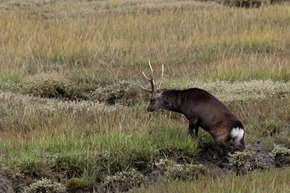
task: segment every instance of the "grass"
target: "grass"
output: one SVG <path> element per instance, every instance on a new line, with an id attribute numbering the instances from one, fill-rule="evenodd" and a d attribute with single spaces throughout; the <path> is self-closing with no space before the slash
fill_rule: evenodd
<path id="1" fill-rule="evenodd" d="M 42 72 L 59 72 L 71 79 L 71 72 L 75 70 L 86 72 L 90 77 L 102 73 L 122 79 L 126 78 L 128 66 L 130 76 L 136 77 L 149 59 L 154 63 L 164 63 L 168 76 L 189 77 L 193 76 L 197 78 L 210 77 L 229 80 L 262 79 L 272 78 L 278 80 L 289 80 L 289 69 L 287 65 L 289 61 L 289 43 L 286 31 L 289 31 L 289 11 L 287 6 L 276 6 L 259 9 L 236 9 L 224 7 L 198 5 L 200 6 L 189 6 L 171 7 L 159 9 L 151 8 L 149 13 L 147 9 L 142 9 L 105 12 L 106 13 L 95 11 L 94 15 L 83 16 L 77 11 L 71 16 L 71 11 L 65 11 L 63 16 L 48 18 L 41 16 L 41 9 L 33 15 L 27 8 L 6 11 L 2 10 L 0 15 L 2 27 L 0 44 L 3 48 L 0 63 L 1 73 L 16 73 L 20 77 L 27 76 Z M 184 74 L 176 70 L 182 65 L 192 69 Z M 49 10 L 46 14 L 52 14 L 54 10 Z M 52 4 L 51 8 L 56 10 L 56 5 Z M 249 62 L 244 62 L 245 58 L 250 58 Z"/>
<path id="2" fill-rule="evenodd" d="M 2 170 L 6 172 L 18 170 L 27 176 L 47 177 L 54 178 L 62 173 L 66 178 L 75 177 L 83 177 L 100 181 L 107 175 L 136 168 L 146 173 L 152 171 L 153 163 L 159 159 L 168 158 L 175 160 L 183 159 L 189 156 L 191 160 L 200 150 L 197 140 L 192 140 L 187 133 L 187 124 L 184 118 L 177 115 L 165 112 L 150 114 L 143 114 L 146 107 L 144 103 L 130 107 L 116 106 L 109 107 L 104 104 L 86 101 L 82 102 L 69 102 L 56 99 L 43 99 L 36 97 L 9 93 L 1 94 L 1 158 Z M 258 102 L 254 99 L 243 104 L 237 101 L 229 106 L 238 117 L 242 117 L 245 124 L 247 133 L 246 140 L 247 144 L 261 137 L 266 138 L 276 133 L 280 137 L 286 127 L 289 116 L 289 98 L 266 98 Z M 212 144 L 209 135 L 202 131 L 201 136 L 205 139 L 207 144 Z"/>
<path id="3" fill-rule="evenodd" d="M 134 192 L 146 193 L 153 192 L 183 192 L 202 192 L 211 193 L 216 192 L 221 193 L 225 192 L 250 193 L 269 193 L 275 191 L 283 193 L 289 192 L 290 188 L 288 183 L 289 177 L 289 169 L 284 170 L 276 169 L 272 171 L 260 172 L 254 172 L 248 175 L 244 176 L 233 176 L 225 178 L 221 177 L 214 179 L 208 179 L 202 180 L 198 182 L 172 182 L 170 183 L 158 182 L 154 185 L 145 188 L 145 187 L 131 191 Z"/>
<path id="4" fill-rule="evenodd" d="M 150 165 L 157 159 L 159 153 L 168 150 L 173 151 L 177 150 L 193 156 L 197 153 L 197 141 L 193 141 L 184 130 L 179 130 L 175 127 L 160 130 L 155 132 L 154 135 L 146 132 L 125 132 L 119 133 L 115 132 L 111 132 L 107 134 L 93 134 L 93 128 L 82 131 L 76 131 L 80 128 L 70 128 L 70 130 L 44 132 L 38 133 L 30 132 L 30 139 L 24 139 L 18 135 L 15 139 L 18 142 L 11 141 L 12 137 L 7 140 L 3 139 L 1 143 L 2 158 L 1 160 L 3 167 L 13 168 L 17 168 L 26 174 L 31 175 L 36 172 L 38 176 L 45 176 L 49 173 L 57 173 L 57 168 L 63 165 L 72 165 L 76 166 L 76 171 L 81 172 L 76 175 L 100 180 L 106 174 L 114 174 L 115 172 L 124 171 L 140 166 L 138 167 L 149 167 L 149 168 L 143 168 L 144 172 L 150 169 Z M 36 138 L 39 135 L 44 136 Z"/>
<path id="5" fill-rule="evenodd" d="M 12 179 L 17 191 L 31 183 L 31 179 L 51 178 L 65 184 L 69 179 L 84 178 L 96 183 L 102 183 L 107 176 L 113 176 L 117 173 L 136 171 L 148 177 L 156 169 L 154 163 L 162 159 L 168 159 L 178 163 L 194 164 L 196 156 L 201 150 L 198 141 L 191 139 L 187 133 L 187 120 L 178 114 L 161 111 L 150 114 L 146 112 L 147 102 L 144 96 L 136 95 L 137 100 L 131 104 L 118 103 L 110 105 L 98 99 L 97 94 L 119 95 L 113 92 L 124 80 L 140 95 L 138 87 L 145 83 L 141 81 L 141 71 L 147 70 L 147 59 L 151 60 L 157 75 L 160 71 L 159 67 L 162 62 L 165 66 L 164 88 L 177 88 L 200 87 L 212 93 L 227 105 L 246 124 L 246 144 L 254 143 L 258 139 L 265 138 L 273 149 L 274 143 L 289 144 L 287 129 L 289 125 L 289 83 L 290 77 L 289 38 L 287 33 L 290 25 L 288 5 L 278 5 L 253 9 L 237 9 L 221 6 L 211 3 L 183 2 L 171 0 L 149 1 L 64 1 L 35 1 L 14 2 L 6 1 L 0 2 L 0 148 L 0 173 L 6 174 Z M 231 176 L 215 179 L 204 179 L 196 183 L 186 182 L 163 183 L 162 180 L 155 185 L 143 187 L 140 191 L 149 192 L 155 189 L 162 191 L 187 191 L 192 190 L 210 192 L 217 190 L 223 193 L 222 186 L 232 192 L 266 192 L 276 188 L 286 193 L 289 189 L 286 182 L 286 171 L 275 170 L 262 173 L 255 172 L 243 177 L 243 183 L 238 183 L 242 177 Z M 214 146 L 209 135 L 201 130 L 201 136 L 209 146 Z M 120 87 L 120 93 L 128 89 Z M 283 185 L 277 187 L 276 182 Z"/>

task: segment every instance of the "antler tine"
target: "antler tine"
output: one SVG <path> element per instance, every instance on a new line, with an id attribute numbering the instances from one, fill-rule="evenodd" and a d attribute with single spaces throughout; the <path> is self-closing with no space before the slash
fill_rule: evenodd
<path id="1" fill-rule="evenodd" d="M 153 94 L 153 92 L 152 91 L 147 89 L 142 86 L 140 87 L 145 91 L 150 93 Z"/>
<path id="2" fill-rule="evenodd" d="M 153 79 L 153 68 L 152 68 L 150 60 L 148 60 L 148 64 L 150 68 L 152 76 Z"/>
<path id="3" fill-rule="evenodd" d="M 150 82 L 151 86 L 151 91 L 147 89 L 145 89 L 142 85 L 142 89 L 147 92 L 150 92 L 152 94 L 156 91 L 155 88 L 155 84 L 153 76 L 153 68 L 152 68 L 150 60 L 148 60 L 149 67 L 151 71 L 151 78 L 148 78 L 144 72 L 142 72 L 142 73 L 145 78 L 146 79 Z"/>
<path id="4" fill-rule="evenodd" d="M 164 75 L 164 66 L 162 63 L 162 67 L 161 70 L 162 68 L 161 76 L 161 80 L 159 84 L 158 89 L 162 88 L 161 87 L 162 81 L 163 83 Z"/>
<path id="5" fill-rule="evenodd" d="M 147 79 L 149 82 L 151 79 L 147 77 L 145 73 L 142 71 L 142 73 L 145 79 Z"/>
<path id="6" fill-rule="evenodd" d="M 154 80 L 154 75 L 152 66 L 150 60 L 148 60 L 148 64 L 151 71 L 151 78 L 153 82 L 154 85 L 156 85 L 155 81 Z M 154 88 L 155 88 L 155 87 L 154 86 Z"/>

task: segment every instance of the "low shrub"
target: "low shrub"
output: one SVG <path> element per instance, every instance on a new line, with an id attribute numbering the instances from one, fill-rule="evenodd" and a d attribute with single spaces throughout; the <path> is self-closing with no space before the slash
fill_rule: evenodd
<path id="1" fill-rule="evenodd" d="M 139 172 L 134 169 L 133 169 L 129 171 L 118 172 L 114 175 L 109 176 L 105 177 L 104 182 L 103 180 L 102 187 L 105 188 L 103 189 L 108 191 L 110 190 L 117 189 L 121 191 L 127 191 L 131 188 L 134 187 L 139 186 L 146 181 L 146 177 L 140 172 Z"/>
<path id="2" fill-rule="evenodd" d="M 271 152 L 270 154 L 272 157 L 283 156 L 290 155 L 290 149 L 287 148 L 280 145 L 274 145 L 274 147 Z"/>
<path id="3" fill-rule="evenodd" d="M 167 181 L 187 180 L 195 180 L 200 178 L 206 174 L 207 172 L 205 166 L 204 166 L 201 164 L 186 164 L 188 163 L 179 164 L 172 160 L 162 159 L 160 159 L 159 162 L 157 162 L 154 164 L 157 170 L 159 170 L 159 172 L 164 173 L 164 176 Z"/>
<path id="4" fill-rule="evenodd" d="M 95 90 L 91 93 L 91 100 L 95 101 L 104 102 L 110 105 L 113 105 L 117 103 L 126 104 L 130 104 L 135 103 L 139 100 L 141 95 L 140 91 L 135 84 L 125 81 L 121 81 L 121 82 L 113 84 L 108 86 L 100 87 Z"/>
<path id="5" fill-rule="evenodd" d="M 37 180 L 29 186 L 24 188 L 22 192 L 25 193 L 65 193 L 66 191 L 66 187 L 61 184 L 50 179 L 44 178 L 40 180 Z"/>
<path id="6" fill-rule="evenodd" d="M 254 153 L 254 152 L 249 151 L 245 151 L 243 152 L 236 152 L 232 154 L 229 154 L 229 163 L 233 168 L 235 171 L 237 175 L 242 175 L 254 170 L 255 169 L 267 169 L 268 167 L 261 156 Z"/>
<path id="7" fill-rule="evenodd" d="M 31 95 L 43 97 L 48 98 L 73 98 L 74 94 L 74 90 L 71 85 L 65 78 L 53 75 L 38 75 L 27 80 L 25 86 L 23 86 L 22 91 L 25 94 L 31 94 Z"/>

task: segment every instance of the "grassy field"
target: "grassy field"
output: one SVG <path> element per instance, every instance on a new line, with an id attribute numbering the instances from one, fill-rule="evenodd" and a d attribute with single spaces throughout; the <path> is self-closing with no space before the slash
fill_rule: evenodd
<path id="1" fill-rule="evenodd" d="M 115 189 L 126 191 L 134 187 L 132 191 L 151 192 L 155 190 L 177 192 L 217 192 L 272 192 L 276 190 L 289 193 L 288 177 L 289 168 L 282 170 L 274 168 L 290 166 L 290 85 L 290 8 L 289 4 L 268 6 L 252 9 L 241 9 L 224 6 L 211 2 L 164 0 L 153 1 L 141 0 L 118 1 L 44 0 L 32 0 L 18 1 L 0 0 L 0 173 L 11 179 L 16 192 L 40 192 L 51 185 L 56 188 L 50 192 L 109 192 Z M 216 155 L 215 145 L 209 135 L 202 131 L 201 136 L 205 142 L 205 147 L 187 134 L 187 120 L 178 114 L 162 111 L 150 114 L 145 111 L 148 104 L 146 95 L 140 91 L 139 86 L 148 84 L 142 78 L 141 71 L 147 71 L 148 59 L 156 70 L 156 78 L 159 78 L 161 63 L 165 66 L 164 88 L 181 88 L 198 87 L 208 90 L 226 104 L 246 125 L 246 153 L 222 163 Z M 234 176 L 242 173 L 247 175 L 241 176 Z"/>

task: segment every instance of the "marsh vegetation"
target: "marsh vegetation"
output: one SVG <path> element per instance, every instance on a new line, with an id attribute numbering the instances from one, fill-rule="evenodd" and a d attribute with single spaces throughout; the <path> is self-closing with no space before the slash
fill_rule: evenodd
<path id="1" fill-rule="evenodd" d="M 123 1 L 35 0 L 15 1 L 1 0 L 0 6 L 0 174 L 10 179 L 16 192 L 39 192 L 47 190 L 54 192 L 103 192 L 107 191 L 160 192 L 190 192 L 194 191 L 199 192 L 255 192 L 289 192 L 290 141 L 290 7 L 287 3 L 248 9 L 223 6 L 214 2 L 206 2 L 163 0 L 154 1 L 136 0 Z M 142 79 L 141 71 L 146 70 L 148 58 L 156 69 L 163 64 L 165 68 L 164 88 L 182 88 L 198 87 L 209 91 L 226 104 L 246 125 L 246 143 L 247 149 L 244 153 L 229 156 L 227 161 L 221 160 L 217 153 L 215 144 L 207 133 L 201 132 L 202 144 L 188 135 L 186 119 L 178 114 L 161 111 L 151 114 L 147 113 L 148 98 L 139 88 L 147 82 Z"/>

